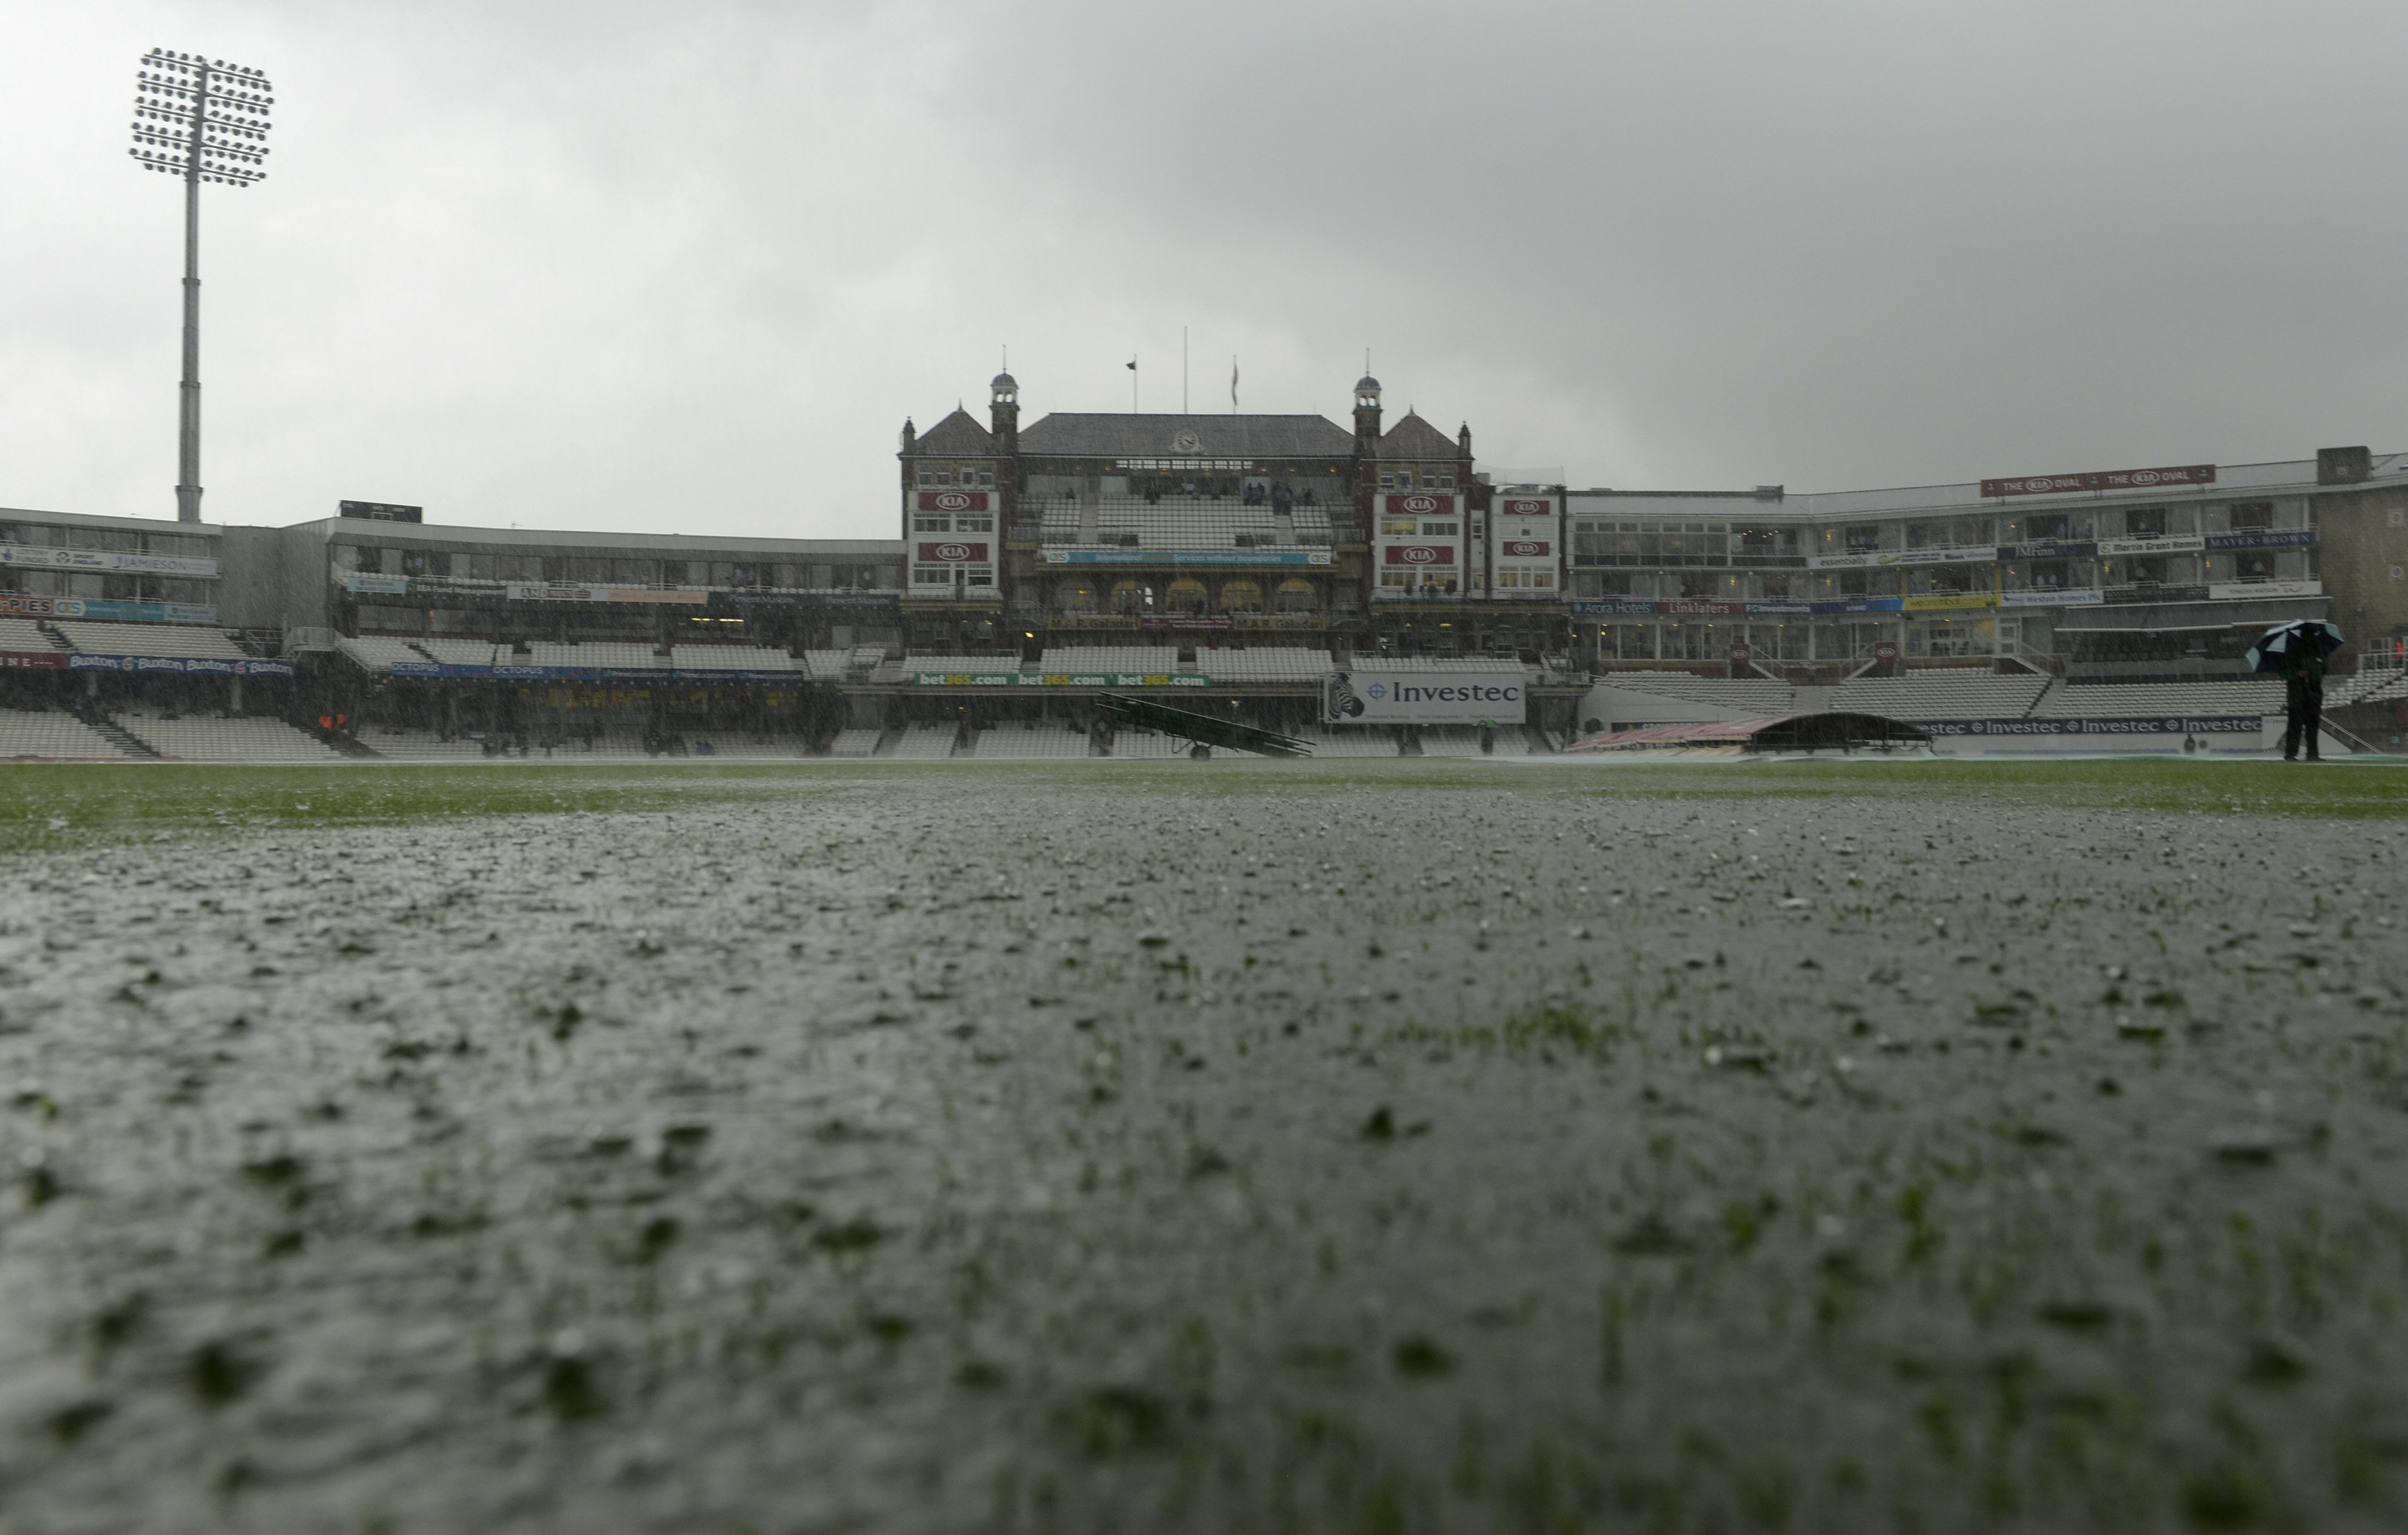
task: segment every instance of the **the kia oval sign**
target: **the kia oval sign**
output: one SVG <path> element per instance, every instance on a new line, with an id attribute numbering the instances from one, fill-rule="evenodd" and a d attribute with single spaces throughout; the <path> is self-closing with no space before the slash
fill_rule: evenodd
<path id="1" fill-rule="evenodd" d="M 1384 550 L 1384 563 L 1391 565 L 1427 566 L 1452 566 L 1455 562 L 1455 551 L 1451 547 L 1428 545 L 1393 545 Z"/>
<path id="2" fill-rule="evenodd" d="M 1441 496 L 1425 494 L 1391 495 L 1384 499 L 1387 513 L 1398 515 L 1454 515 L 1455 509 L 1454 495 Z"/>
<path id="3" fill-rule="evenodd" d="M 917 509 L 924 511 L 982 511 L 988 509 L 988 495 L 984 492 L 939 491 L 921 491 L 917 497 Z"/>
<path id="4" fill-rule="evenodd" d="M 1549 542 L 1539 540 L 1504 540 L 1500 546 L 1500 554 L 1509 557 L 1544 557 L 1550 554 Z"/>
<path id="5" fill-rule="evenodd" d="M 918 545 L 918 559 L 924 563 L 984 562 L 987 558 L 987 546 L 982 542 L 923 542 Z"/>
<path id="6" fill-rule="evenodd" d="M 1545 500 L 1510 499 L 1503 503 L 1504 515 L 1526 516 L 1551 516 L 1554 510 L 1553 504 Z"/>

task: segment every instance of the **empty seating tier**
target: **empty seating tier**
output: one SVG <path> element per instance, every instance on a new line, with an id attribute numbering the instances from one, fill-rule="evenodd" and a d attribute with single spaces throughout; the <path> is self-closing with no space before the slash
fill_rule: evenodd
<path id="1" fill-rule="evenodd" d="M 1930 669 L 1891 679 L 1859 678 L 1835 687 L 1828 705 L 1831 710 L 1868 713 L 1903 720 L 1991 719 L 2020 718 L 2028 713 L 2050 683 L 2048 678 L 2038 676 L 2013 677 L 1966 669 Z"/>
<path id="2" fill-rule="evenodd" d="M 1773 716 L 1795 712 L 1797 704 L 1796 691 L 1788 684 L 1766 679 L 1717 679 L 1678 672 L 1618 671 L 1598 674 L 1598 684 L 1656 696 L 1742 710 L 1753 715 Z"/>
<path id="3" fill-rule="evenodd" d="M 250 657 L 222 631 L 188 625 L 105 623 L 60 620 L 52 624 L 75 651 L 92 654 L 241 660 Z"/>
<path id="4" fill-rule="evenodd" d="M 982 760 L 1085 758 L 1092 753 L 1088 735 L 1057 723 L 1000 724 L 976 734 L 971 754 Z"/>
<path id="5" fill-rule="evenodd" d="M 61 711 L 0 710 L 0 758 L 83 759 L 123 759 L 126 754 L 118 744 L 72 715 Z"/>
<path id="6" fill-rule="evenodd" d="M 2181 715 L 2227 716 L 2280 714 L 2285 707 L 2283 683 L 2272 678 L 2227 682 L 2141 684 L 2091 684 L 2056 687 L 2042 696 L 2033 713 L 2041 718 L 2141 718 Z"/>
<path id="7" fill-rule="evenodd" d="M 163 756 L 192 761 L 262 762 L 311 762 L 341 760 L 341 754 L 319 739 L 280 721 L 255 716 L 215 718 L 198 715 L 174 716 L 128 710 L 116 718 L 118 726 Z"/>
<path id="8" fill-rule="evenodd" d="M 899 760 L 941 760 L 953 756 L 959 727 L 953 724 L 913 724 L 903 726 L 886 754 Z"/>

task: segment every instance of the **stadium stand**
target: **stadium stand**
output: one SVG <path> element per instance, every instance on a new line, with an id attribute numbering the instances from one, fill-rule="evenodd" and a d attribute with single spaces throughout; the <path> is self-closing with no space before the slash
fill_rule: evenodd
<path id="1" fill-rule="evenodd" d="M 2345 676 L 2327 680 L 2324 706 L 2328 710 L 2362 703 L 2374 703 L 2408 699 L 2408 671 L 2398 667 L 2365 667 Z"/>
<path id="2" fill-rule="evenodd" d="M 1319 682 L 1333 667 L 1327 653 L 1312 648 L 1262 646 L 1235 650 L 1199 651 L 1197 668 L 1217 681 L 1248 682 Z"/>
<path id="3" fill-rule="evenodd" d="M 978 654 L 942 653 L 908 655 L 896 661 L 882 663 L 879 675 L 906 678 L 917 672 L 976 673 L 1019 672 L 1023 667 L 1017 654 Z"/>
<path id="4" fill-rule="evenodd" d="M 683 643 L 672 645 L 670 663 L 675 669 L 697 671 L 719 670 L 765 672 L 803 670 L 807 665 L 784 651 L 766 647 Z"/>
<path id="5" fill-rule="evenodd" d="M 102 623 L 58 620 L 51 624 L 75 652 L 108 655 L 149 655 L 160 657 L 244 659 L 250 656 L 221 630 L 177 624 Z"/>
<path id="6" fill-rule="evenodd" d="M 1067 728 L 1055 722 L 1010 722 L 976 733 L 971 754 L 984 760 L 1085 758 L 1091 754 L 1091 745 L 1085 732 Z"/>
<path id="7" fill-rule="evenodd" d="M 482 740 L 459 738 L 447 741 L 438 739 L 434 732 L 399 726 L 373 727 L 361 738 L 361 744 L 379 757 L 396 761 L 414 762 L 475 761 L 487 755 Z"/>
<path id="8" fill-rule="evenodd" d="M 15 618 L 0 619 L 0 651 L 36 653 L 57 652 L 64 648 L 34 621 Z"/>
<path id="9" fill-rule="evenodd" d="M 533 640 L 529 647 L 530 664 L 540 667 L 572 668 L 666 669 L 666 664 L 650 644 L 618 641 L 589 641 L 568 644 Z"/>
<path id="10" fill-rule="evenodd" d="M 2053 688 L 2040 699 L 2033 712 L 2038 718 L 2094 718 L 2142 717 L 2186 714 L 2213 715 L 2281 714 L 2285 707 L 2283 684 L 2270 678 L 2223 682 L 2187 683 L 2091 684 Z"/>
<path id="11" fill-rule="evenodd" d="M 838 731 L 831 740 L 825 755 L 836 758 L 867 758 L 873 754 L 883 732 L 875 728 L 847 728 Z"/>
<path id="12" fill-rule="evenodd" d="M 1406 657 L 1356 655 L 1347 668 L 1355 672 L 1481 672 L 1493 673 L 1502 670 L 1524 669 L 1521 663 L 1510 657 Z"/>
<path id="13" fill-rule="evenodd" d="M 1081 672 L 1162 673 L 1200 670 L 1200 667 L 1181 667 L 1176 646 L 1047 646 L 1042 658 L 1042 670 L 1049 672 Z"/>
<path id="14" fill-rule="evenodd" d="M 902 727 L 885 755 L 899 760 L 939 760 L 950 758 L 953 753 L 959 727 L 952 724 L 913 723 Z"/>
<path id="15" fill-rule="evenodd" d="M 0 710 L 0 758 L 83 759 L 122 760 L 127 754 L 113 741 L 71 714 L 54 710 Z"/>
<path id="16" fill-rule="evenodd" d="M 796 739 L 775 738 L 766 740 L 705 733 L 693 739 L 690 755 L 742 761 L 786 761 L 803 759 L 810 754 L 805 742 Z"/>
<path id="17" fill-rule="evenodd" d="M 424 663 L 431 658 L 406 640 L 390 637 L 367 636 L 355 638 L 337 635 L 334 645 L 337 651 L 371 673 L 389 673 L 394 663 Z"/>
<path id="18" fill-rule="evenodd" d="M 1188 740 L 1150 731 L 1124 729 L 1114 733 L 1110 755 L 1121 760 L 1164 760 L 1185 757 L 1194 744 Z"/>
<path id="19" fill-rule="evenodd" d="M 1310 743 L 1315 757 L 1348 758 L 1393 758 L 1399 754 L 1399 743 L 1384 729 L 1359 728 L 1316 727 L 1303 733 L 1303 738 Z"/>
<path id="20" fill-rule="evenodd" d="M 516 664 L 518 659 L 510 648 L 489 641 L 459 638 L 423 638 L 408 641 L 411 647 L 421 653 L 421 658 L 447 665 L 481 667 Z"/>
<path id="21" fill-rule="evenodd" d="M 1991 719 L 2019 718 L 2028 713 L 2049 685 L 2050 679 L 2040 676 L 2004 676 L 1965 668 L 1931 668 L 1894 678 L 1859 678 L 1841 684 L 1832 691 L 1828 706 L 1833 711 L 1870 713 L 1899 720 Z"/>
<path id="22" fill-rule="evenodd" d="M 1752 714 L 1773 716 L 1796 711 L 1797 691 L 1789 684 L 1767 679 L 1725 679 L 1702 677 L 1684 672 L 1612 671 L 1598 674 L 1598 684 L 1658 696 L 1744 710 Z"/>
<path id="23" fill-rule="evenodd" d="M 341 753 L 320 739 L 282 722 L 259 716 L 215 717 L 186 715 L 171 718 L 165 714 L 129 710 L 117 715 L 113 724 L 163 756 L 193 761 L 251 762 L 318 762 L 341 760 Z"/>
<path id="24" fill-rule="evenodd" d="M 1479 744 L 1480 731 L 1474 726 L 1425 726 L 1420 733 L 1421 754 L 1429 757 L 1475 757 L 1483 755 Z M 1541 750 L 1524 727 L 1509 725 L 1498 727 L 1495 733 L 1495 754 L 1520 756 L 1532 754 Z"/>

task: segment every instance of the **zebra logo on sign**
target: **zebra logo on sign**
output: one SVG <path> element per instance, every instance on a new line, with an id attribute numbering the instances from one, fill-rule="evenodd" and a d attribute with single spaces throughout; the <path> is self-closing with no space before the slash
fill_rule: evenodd
<path id="1" fill-rule="evenodd" d="M 1428 546 L 1411 546 L 1403 549 L 1400 552 L 1400 558 L 1404 563 L 1420 565 L 1434 563 L 1438 551 Z"/>
<path id="2" fill-rule="evenodd" d="M 951 511 L 968 509 L 972 504 L 970 495 L 960 492 L 946 492 L 933 497 L 936 509 Z"/>
<path id="3" fill-rule="evenodd" d="M 956 542 L 939 544 L 934 551 L 936 558 L 939 561 L 953 562 L 965 561 L 970 557 L 970 550 L 967 544 Z"/>

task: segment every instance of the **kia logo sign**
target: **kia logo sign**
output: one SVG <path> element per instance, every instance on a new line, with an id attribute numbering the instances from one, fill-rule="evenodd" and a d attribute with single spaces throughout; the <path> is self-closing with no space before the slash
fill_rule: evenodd
<path id="1" fill-rule="evenodd" d="M 939 561 L 967 561 L 969 557 L 969 550 L 968 545 L 956 542 L 941 544 L 936 547 L 935 555 Z"/>
<path id="2" fill-rule="evenodd" d="M 1542 541 L 1522 540 L 1509 540 L 1502 545 L 1502 552 L 1505 555 L 1516 557 L 1542 557 L 1549 553 L 1549 545 Z"/>
<path id="3" fill-rule="evenodd" d="M 1436 497 L 1428 495 L 1413 495 L 1404 499 L 1404 509 L 1410 512 L 1420 514 L 1436 513 L 1440 509 L 1440 503 Z"/>
<path id="4" fill-rule="evenodd" d="M 982 562 L 988 558 L 988 546 L 982 543 L 954 542 L 923 542 L 918 545 L 917 557 L 921 562 L 935 563 Z"/>
<path id="5" fill-rule="evenodd" d="M 916 504 L 918 509 L 924 511 L 982 511 L 988 509 L 988 493 L 982 491 L 924 491 L 918 493 Z"/>
<path id="6" fill-rule="evenodd" d="M 2131 482 L 2137 485 L 2155 485 L 2161 477 L 2154 470 L 2141 470 L 2131 475 Z"/>
<path id="7" fill-rule="evenodd" d="M 1553 507 L 1549 502 L 1537 500 L 1508 500 L 1505 504 L 1505 512 L 1510 515 L 1531 515 L 1538 516 L 1552 515 Z"/>
<path id="8" fill-rule="evenodd" d="M 1426 546 L 1412 546 L 1401 550 L 1401 557 L 1405 563 L 1415 564 L 1427 564 L 1435 562 L 1438 551 Z"/>

